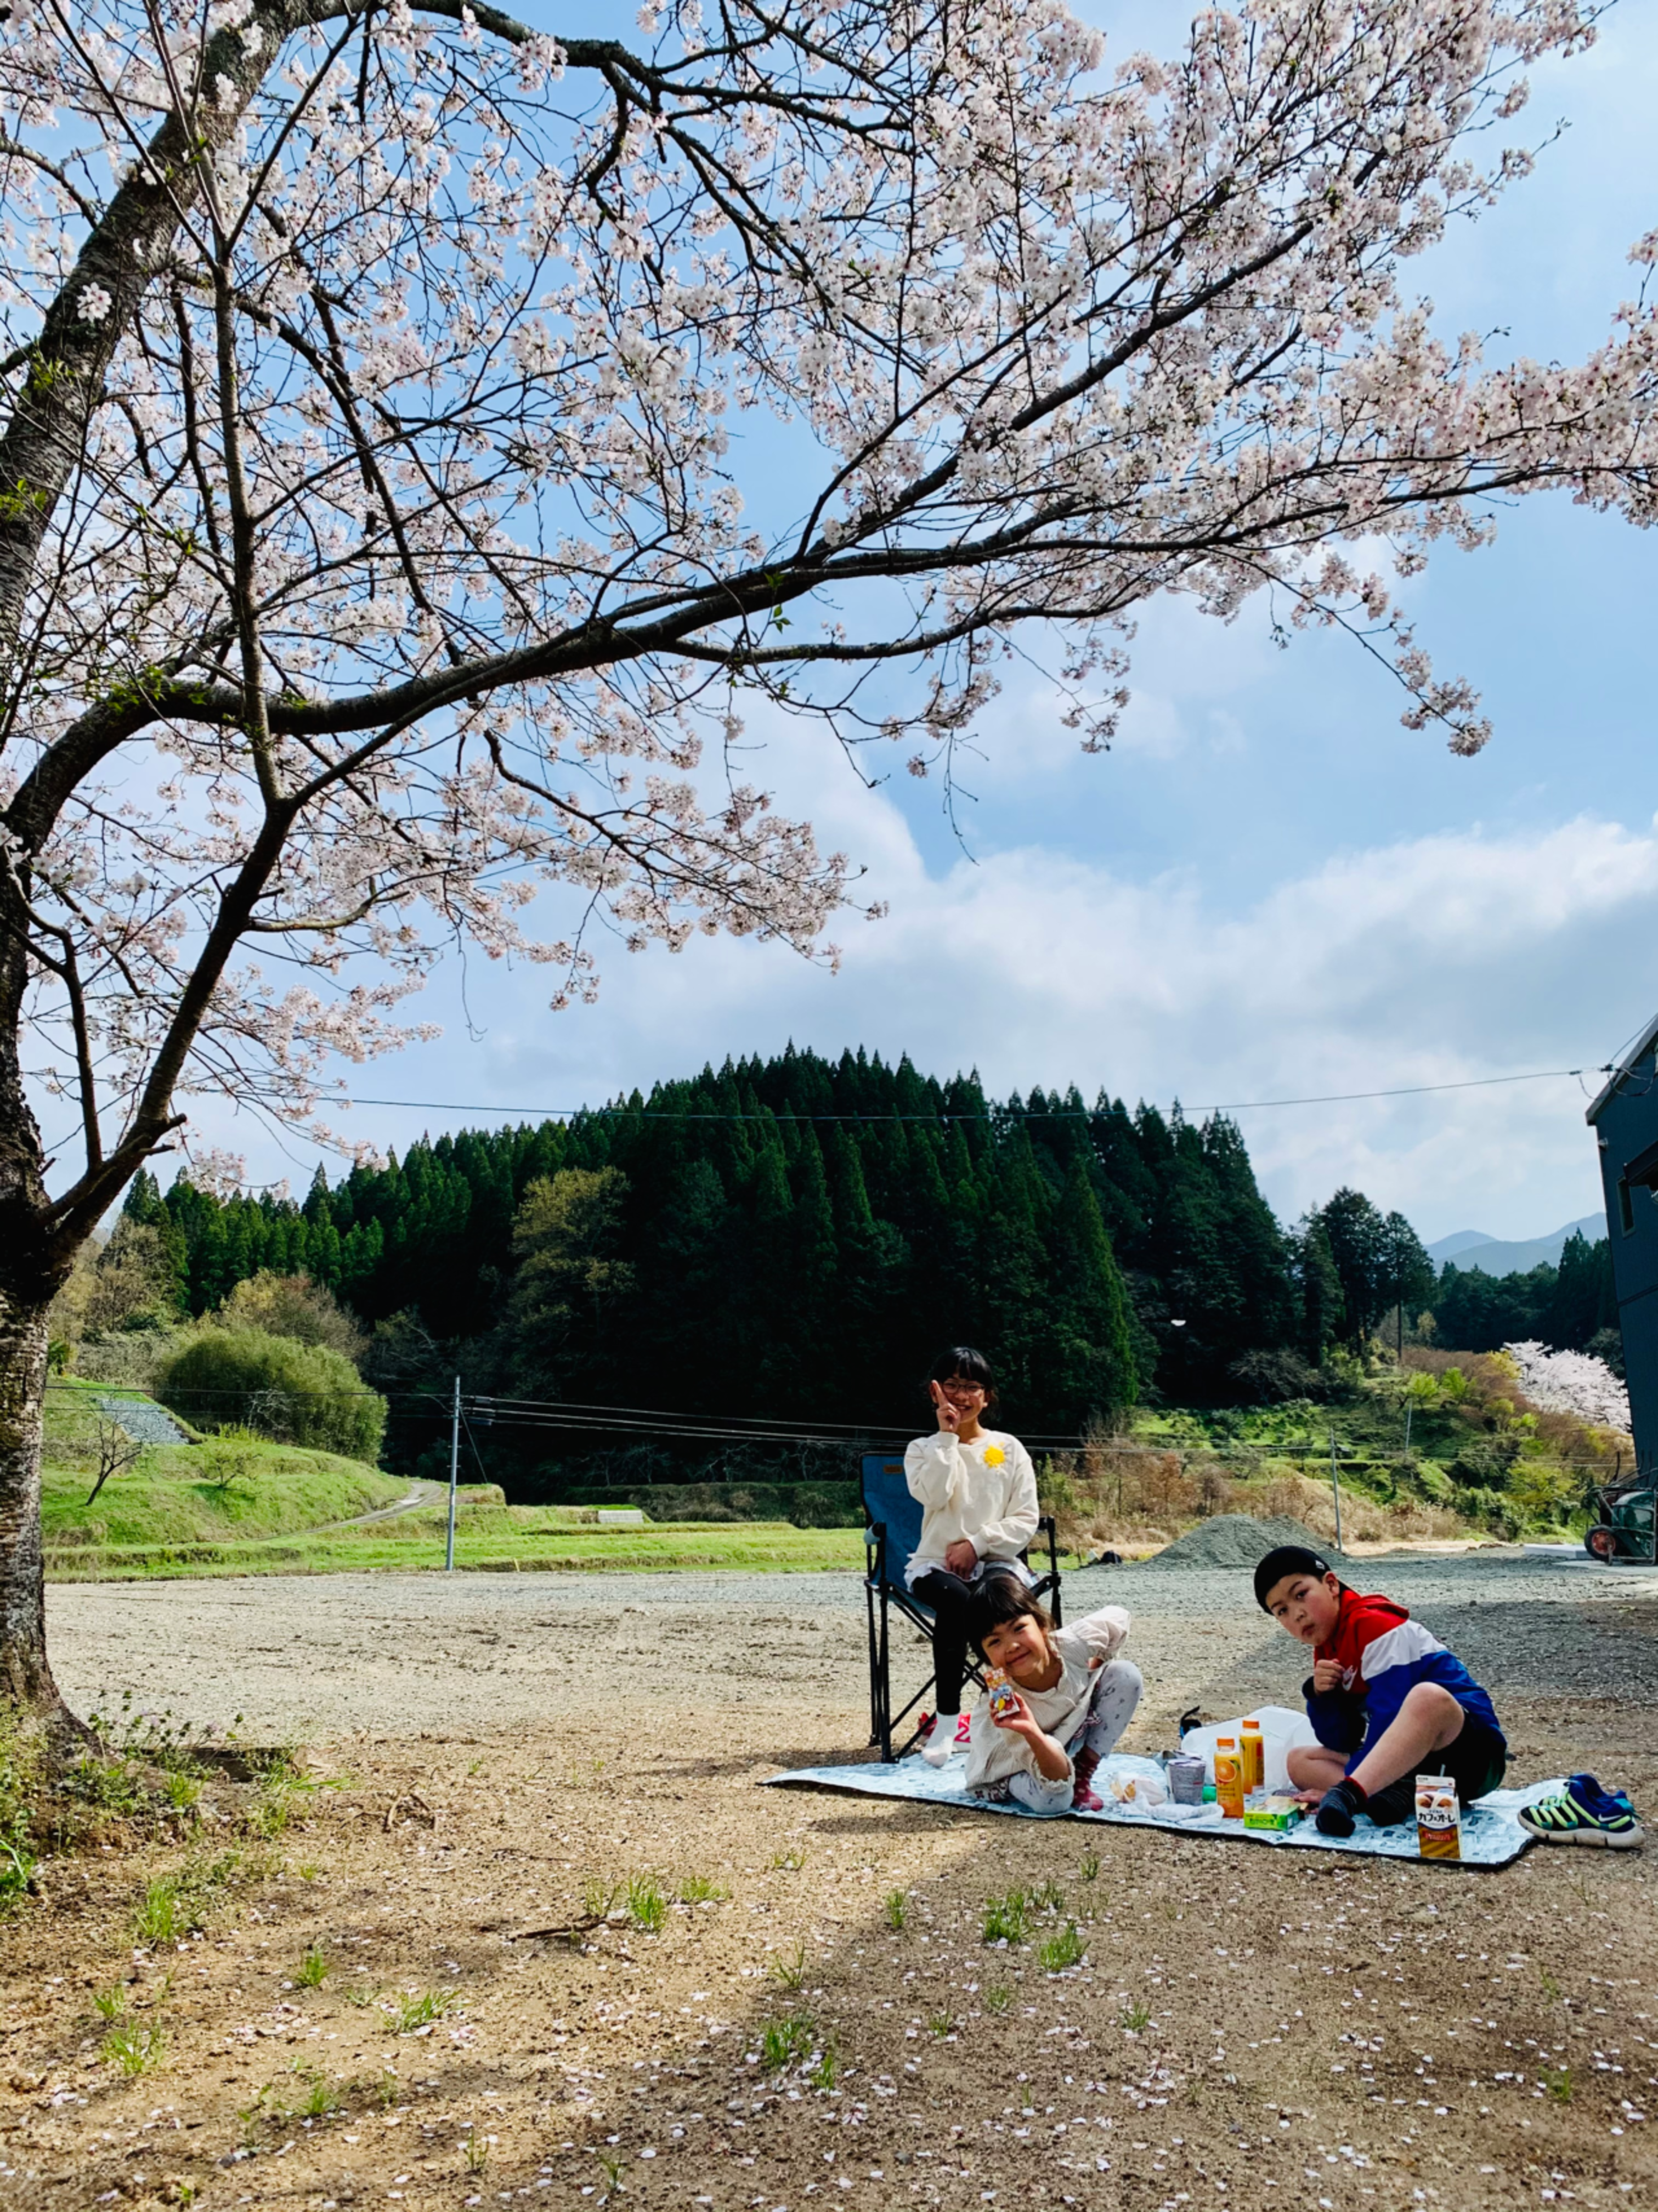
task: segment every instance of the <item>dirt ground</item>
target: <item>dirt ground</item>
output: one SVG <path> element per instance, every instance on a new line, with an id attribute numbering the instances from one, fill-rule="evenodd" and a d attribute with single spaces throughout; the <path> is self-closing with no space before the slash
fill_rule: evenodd
<path id="1" fill-rule="evenodd" d="M 1412 2208 L 1652 2202 L 1658 2088 L 1658 1942 L 1649 1855 L 1536 1850 L 1503 1873 L 1344 1859 L 1061 1822 L 1042 1824 L 759 1787 L 778 1767 L 863 1753 L 861 1624 L 847 1578 L 517 1577 L 137 1586 L 53 1592 L 60 1673 L 82 1707 L 123 1689 L 203 1722 L 241 1711 L 268 1741 L 313 1723 L 307 1785 L 278 1792 L 216 1777 L 165 1836 L 112 1816 L 101 1842 L 46 1868 L 46 1897 L 1 1927 L 0 2205 L 482 2206 L 537 2198 L 560 2207 L 996 2206 Z M 1658 1812 L 1651 1692 L 1658 1669 L 1658 1594 L 1650 1577 L 1612 1582 L 1437 1565 L 1370 1576 L 1423 1612 L 1493 1683 L 1521 1781 L 1591 1765 Z M 1184 1704 L 1218 1712 L 1293 1692 L 1298 1655 L 1210 1577 L 1143 1574 L 1079 1588 L 1072 1602 L 1129 1601 L 1149 1691 L 1127 1747 L 1166 1746 Z M 167 1943 L 136 1931 L 148 1884 L 183 1877 L 180 1930 Z M 1030 1897 L 1026 1941 L 986 1943 L 986 1906 L 1017 1887 Z M 120 2071 L 109 2015 L 150 2066 Z"/>

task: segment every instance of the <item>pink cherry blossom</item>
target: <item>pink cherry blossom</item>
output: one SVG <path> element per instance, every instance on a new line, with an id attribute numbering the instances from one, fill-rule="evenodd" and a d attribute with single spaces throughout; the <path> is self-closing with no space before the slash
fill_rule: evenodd
<path id="1" fill-rule="evenodd" d="M 1438 544 L 1483 544 L 1498 499 L 1545 488 L 1650 521 L 1655 328 L 1640 289 L 1588 361 L 1484 362 L 1476 339 L 1443 333 L 1406 282 L 1412 259 L 1527 173 L 1525 68 L 1593 40 L 1589 0 L 1257 0 L 1202 13 L 1172 58 L 1115 54 L 1053 0 L 799 0 L 788 9 L 658 0 L 614 38 L 558 40 L 462 0 L 10 0 L 0 76 L 0 1375 L 39 1376 L 43 1303 L 92 1226 L 204 1091 L 318 1129 L 333 1069 L 419 1035 L 404 1006 L 452 944 L 540 969 L 555 1009 L 597 991 L 599 955 L 727 930 L 832 959 L 824 933 L 857 876 L 740 768 L 745 711 L 826 732 L 872 771 L 945 772 L 1011 651 L 1048 652 L 1079 744 L 1108 748 L 1126 698 L 1134 610 L 1173 592 L 1224 620 L 1264 595 L 1281 627 L 1338 625 L 1397 675 L 1407 718 L 1471 752 L 1488 734 L 1472 687 L 1434 671 L 1392 596 Z M 48 1195 L 25 1069 L 79 1119 L 79 1153 Z M 31 1542 L 33 1443 L 0 1445 L 0 1521 Z"/>

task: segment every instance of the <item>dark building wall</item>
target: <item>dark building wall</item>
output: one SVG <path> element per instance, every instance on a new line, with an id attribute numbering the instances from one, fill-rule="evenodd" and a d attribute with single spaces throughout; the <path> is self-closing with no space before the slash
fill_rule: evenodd
<path id="1" fill-rule="evenodd" d="M 1611 1249 L 1624 1346 L 1637 1463 L 1644 1474 L 1658 1474 L 1658 1198 L 1652 1186 L 1629 1180 L 1630 1167 L 1649 1173 L 1642 1158 L 1658 1146 L 1658 1065 L 1649 1040 L 1590 1114 L 1599 1146 Z"/>

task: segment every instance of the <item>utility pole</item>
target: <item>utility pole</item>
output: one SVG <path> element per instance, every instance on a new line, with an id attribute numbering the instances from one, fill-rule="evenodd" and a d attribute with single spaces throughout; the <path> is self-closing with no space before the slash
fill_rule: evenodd
<path id="1" fill-rule="evenodd" d="M 446 1553 L 446 1571 L 453 1571 L 454 1559 L 459 1457 L 461 1410 L 461 1391 L 460 1376 L 455 1376 L 452 1421 L 452 1448 Z"/>
<path id="2" fill-rule="evenodd" d="M 1330 1431 L 1331 1470 L 1335 1521 L 1336 1547 L 1339 1552 L 1343 1548 L 1338 1464 L 1338 1448 L 1334 1429 L 1333 1425 Z"/>

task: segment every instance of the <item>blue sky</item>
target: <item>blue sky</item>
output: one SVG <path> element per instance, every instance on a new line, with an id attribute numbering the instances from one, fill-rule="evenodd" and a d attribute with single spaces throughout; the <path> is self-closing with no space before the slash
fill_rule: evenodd
<path id="1" fill-rule="evenodd" d="M 1306 636 L 1278 651 L 1257 608 L 1227 629 L 1174 604 L 1147 609 L 1134 656 L 1134 704 L 1108 757 L 1083 757 L 1037 679 L 1007 691 L 986 719 L 964 854 L 939 816 L 937 787 L 902 777 L 866 793 L 830 744 L 796 727 L 772 732 L 760 775 L 866 866 L 890 919 L 847 924 L 838 977 L 781 949 L 695 939 L 683 955 L 610 953 L 596 1006 L 550 1014 L 544 971 L 450 962 L 411 1010 L 445 1024 L 445 1040 L 352 1073 L 358 1096 L 477 1103 L 470 1116 L 362 1107 L 340 1126 L 385 1145 L 525 1108 L 588 1103 L 732 1054 L 864 1043 L 940 1074 L 975 1064 L 998 1094 L 1060 1082 L 1191 1106 L 1432 1084 L 1603 1062 L 1658 1007 L 1658 791 L 1651 747 L 1658 540 L 1552 497 L 1519 502 L 1485 553 L 1443 553 L 1410 589 L 1410 608 L 1441 672 L 1466 672 L 1483 693 L 1497 735 L 1471 763 L 1399 725 L 1400 696 L 1385 674 L 1340 639 Z M 1535 70 L 1527 136 L 1570 122 L 1529 181 L 1407 273 L 1449 331 L 1508 330 L 1515 351 L 1576 357 L 1605 339 L 1612 307 L 1636 289 L 1627 249 L 1658 217 L 1649 137 L 1658 100 L 1658 0 L 1625 0 L 1588 57 Z M 1593 1144 L 1582 1118 L 1590 1076 L 1409 1099 L 1239 1113 L 1269 1197 L 1286 1218 L 1351 1182 L 1435 1238 L 1465 1226 L 1515 1238 L 1542 1232 L 1600 1204 Z M 197 1111 L 204 1134 L 243 1151 L 255 1178 L 308 1175 L 313 1154 L 214 1108 Z M 1139 44 L 1173 52 L 1187 9 L 1093 8 L 1119 56 Z"/>

